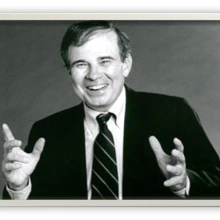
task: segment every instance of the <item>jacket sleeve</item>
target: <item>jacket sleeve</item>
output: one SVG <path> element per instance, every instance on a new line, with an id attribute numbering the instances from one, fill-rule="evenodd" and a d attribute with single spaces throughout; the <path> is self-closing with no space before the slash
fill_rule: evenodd
<path id="1" fill-rule="evenodd" d="M 184 99 L 179 110 L 182 111 L 182 115 L 180 115 L 179 123 L 180 139 L 183 143 L 184 147 L 184 153 L 186 160 L 187 173 L 190 180 L 190 186 L 189 197 L 200 198 L 220 198 L 220 162 L 219 157 L 209 140 L 202 127 L 201 123 L 197 114 L 189 105 Z"/>

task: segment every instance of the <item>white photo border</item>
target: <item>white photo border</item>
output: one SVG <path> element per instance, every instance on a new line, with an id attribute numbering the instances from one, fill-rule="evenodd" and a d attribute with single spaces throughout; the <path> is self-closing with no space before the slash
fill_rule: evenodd
<path id="1" fill-rule="evenodd" d="M 17 21 L 28 20 L 32 21 L 37 20 L 41 21 L 60 20 L 131 20 L 144 20 L 157 21 L 159 20 L 170 21 L 174 20 L 179 21 L 220 21 L 220 13 L 0 13 L 0 20 L 10 21 L 15 20 Z M 119 201 L 103 200 L 40 200 L 0 200 L 0 207 L 73 207 L 71 206 L 78 207 L 118 207 L 116 206 L 125 207 L 220 207 L 220 200 L 204 200 L 200 199 L 184 200 L 159 200 L 123 200 Z"/>

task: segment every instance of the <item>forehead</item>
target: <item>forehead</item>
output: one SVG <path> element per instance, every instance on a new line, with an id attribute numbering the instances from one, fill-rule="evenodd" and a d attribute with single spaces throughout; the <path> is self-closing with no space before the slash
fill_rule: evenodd
<path id="1" fill-rule="evenodd" d="M 70 59 L 77 58 L 84 58 L 80 56 L 110 56 L 108 55 L 115 56 L 120 56 L 119 53 L 118 41 L 116 33 L 112 31 L 106 32 L 101 32 L 101 31 L 89 37 L 88 41 L 81 46 L 70 46 L 68 50 L 69 57 Z"/>

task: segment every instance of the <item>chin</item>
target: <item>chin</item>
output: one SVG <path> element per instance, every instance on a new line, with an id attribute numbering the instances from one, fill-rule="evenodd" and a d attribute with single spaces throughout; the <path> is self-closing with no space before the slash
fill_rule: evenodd
<path id="1" fill-rule="evenodd" d="M 91 105 L 89 105 L 90 108 L 96 111 L 105 112 L 109 110 L 110 108 L 108 105 L 104 104 L 100 104 L 94 105 L 94 103 Z"/>

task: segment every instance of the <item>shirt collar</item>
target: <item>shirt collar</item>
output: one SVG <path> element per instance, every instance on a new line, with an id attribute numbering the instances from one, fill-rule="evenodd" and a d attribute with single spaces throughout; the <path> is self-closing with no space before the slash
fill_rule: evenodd
<path id="1" fill-rule="evenodd" d="M 126 96 L 125 93 L 125 88 L 124 86 L 119 96 L 115 102 L 109 110 L 108 112 L 113 113 L 116 117 L 115 122 L 117 126 L 121 128 L 123 117 L 119 117 L 122 115 L 123 110 L 125 107 Z M 96 118 L 99 114 L 104 113 L 108 113 L 106 112 L 101 112 L 95 111 L 91 109 L 83 103 L 84 105 L 85 116 L 85 120 L 90 129 L 90 130 L 94 128 L 91 126 L 97 126 L 97 123 Z"/>

